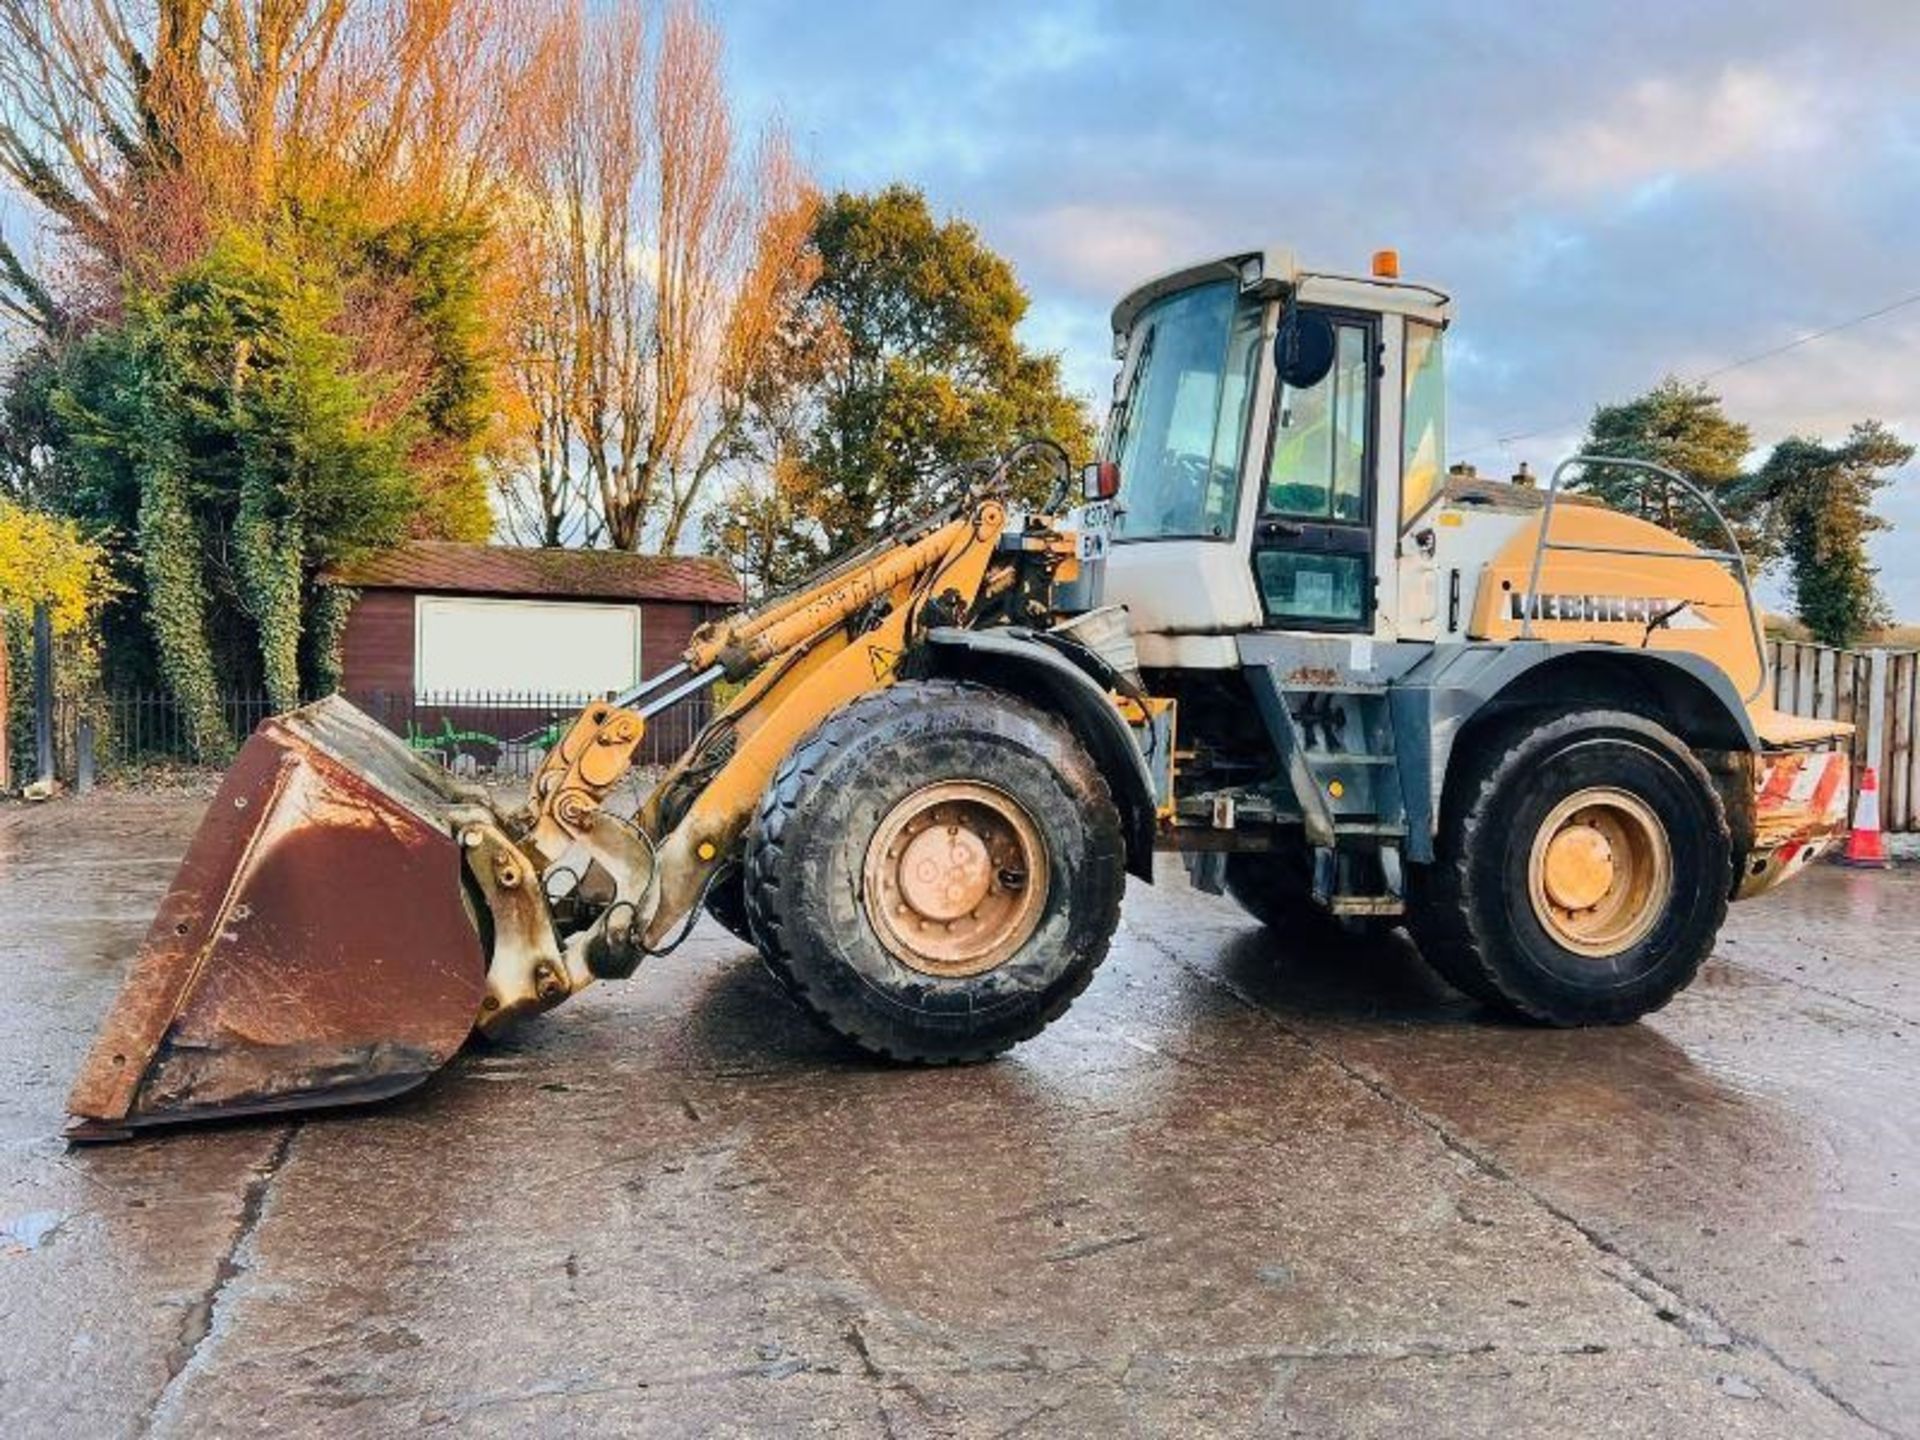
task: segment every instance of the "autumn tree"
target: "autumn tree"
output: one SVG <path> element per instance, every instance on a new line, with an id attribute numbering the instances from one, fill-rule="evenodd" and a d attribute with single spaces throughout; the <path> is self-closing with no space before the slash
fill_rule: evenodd
<path id="1" fill-rule="evenodd" d="M 219 3 L 215 0 L 0 0 L 0 172 L 56 222 L 68 246 L 67 296 L 10 250 L 0 251 L 0 290 L 15 311 L 43 325 L 77 302 L 112 306 L 124 282 L 161 276 L 202 255 L 221 226 L 331 196 L 353 195 L 382 218 L 429 207 L 465 209 L 488 200 L 495 173 L 493 153 L 512 75 L 515 5 L 506 0 L 278 0 L 274 3 Z"/>
<path id="2" fill-rule="evenodd" d="M 96 621 L 116 590 L 105 550 L 87 540 L 74 522 L 35 511 L 0 496 L 0 653 L 0 667 L 19 677 L 31 674 L 33 616 L 38 605 L 48 606 L 53 636 L 63 649 L 54 676 L 57 694 L 76 697 L 91 678 L 97 660 Z M 13 685 L 0 709 L 0 726 L 9 729 L 11 754 L 27 754 L 32 738 L 32 686 Z M 7 786 L 10 777 L 0 772 L 0 790 Z"/>
<path id="3" fill-rule="evenodd" d="M 33 336 L 9 377 L 0 423 L 0 483 L 16 495 L 84 519 L 112 544 L 131 593 L 108 628 L 124 663 L 141 672 L 150 652 L 207 753 L 221 745 L 213 686 L 261 682 L 282 705 L 327 680 L 339 606 L 316 589 L 318 571 L 344 548 L 405 537 L 484 539 L 493 521 L 477 459 L 491 438 L 494 404 L 490 215 L 499 198 L 498 147 L 519 46 L 519 8 L 504 0 L 293 0 L 268 5 L 170 0 L 0 0 L 0 174 L 37 205 L 51 241 L 43 268 L 0 247 L 0 308 Z"/>
<path id="4" fill-rule="evenodd" d="M 527 452 L 502 474 L 502 504 L 520 537 L 548 545 L 569 541 L 674 550 L 712 477 L 764 455 L 752 432 L 794 308 L 811 279 L 807 243 L 815 202 L 811 186 L 777 134 L 743 146 L 725 92 L 719 32 L 688 2 L 655 12 L 634 3 L 598 9 L 570 0 L 538 31 L 516 105 L 508 152 L 515 193 L 513 252 L 520 258 L 512 364 Z"/>
<path id="5" fill-rule="evenodd" d="M 1711 496 L 1741 478 L 1752 437 L 1748 428 L 1724 415 L 1721 399 L 1704 385 L 1669 376 L 1647 393 L 1622 404 L 1597 407 L 1580 453 L 1648 461 L 1674 471 Z M 1724 547 L 1725 539 L 1701 508 L 1675 487 L 1642 472 L 1599 466 L 1580 473 L 1572 484 L 1614 507 L 1642 517 L 1714 549 Z M 1743 546 L 1757 547 L 1765 538 L 1749 527 L 1740 537 Z"/>
<path id="6" fill-rule="evenodd" d="M 758 587 L 783 585 L 816 563 L 945 498 L 966 467 L 1004 452 L 1022 437 L 1050 436 L 1083 455 L 1091 442 L 1086 411 L 1062 384 L 1057 357 L 1027 350 L 1015 333 L 1029 303 L 1010 266 L 963 220 L 935 218 L 920 191 L 897 184 L 870 194 L 841 193 L 822 207 L 811 237 L 820 272 L 806 294 L 795 333 L 805 342 L 790 355 L 794 392 L 771 426 L 780 463 L 735 483 L 706 525 L 707 541 Z"/>
<path id="7" fill-rule="evenodd" d="M 292 0 L 266 5 L 184 0 L 0 0 L 0 173 L 37 204 L 56 241 L 54 274 L 41 274 L 0 244 L 0 307 L 35 335 L 8 391 L 9 445 L 0 448 L 15 485 L 58 435 L 44 404 L 67 341 L 118 318 L 130 296 L 162 288 L 235 230 L 329 254 L 343 288 L 335 324 L 349 342 L 342 364 L 371 379 L 385 411 L 417 410 L 415 465 L 423 498 L 415 527 L 421 534 L 473 539 L 491 528 L 485 485 L 474 464 L 492 416 L 492 339 L 486 332 L 488 217 L 499 193 L 497 155 L 524 11 L 507 0 Z"/>
<path id="8" fill-rule="evenodd" d="M 1791 437 L 1779 443 L 1743 491 L 1743 509 L 1759 517 L 1787 562 L 1796 613 L 1819 643 L 1849 648 L 1889 618 L 1867 550 L 1868 539 L 1890 525 L 1873 511 L 1874 497 L 1915 454 L 1915 449 L 1876 420 L 1857 422 L 1842 445 L 1830 446 L 1815 438 Z"/>

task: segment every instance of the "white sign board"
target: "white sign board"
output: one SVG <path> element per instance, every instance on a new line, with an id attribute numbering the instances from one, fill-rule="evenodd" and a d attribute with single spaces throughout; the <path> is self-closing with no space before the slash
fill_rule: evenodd
<path id="1" fill-rule="evenodd" d="M 415 614 L 415 687 L 419 695 L 442 695 L 452 692 L 513 692 L 577 696 L 627 689 L 641 677 L 641 612 L 637 605 L 417 596 Z"/>

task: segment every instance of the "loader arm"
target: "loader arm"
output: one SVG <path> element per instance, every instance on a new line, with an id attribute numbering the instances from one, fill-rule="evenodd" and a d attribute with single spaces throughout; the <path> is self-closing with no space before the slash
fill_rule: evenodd
<path id="1" fill-rule="evenodd" d="M 645 708 L 592 707 L 534 780 L 527 849 L 546 874 L 563 873 L 570 842 L 583 848 L 615 884 L 615 896 L 594 924 L 567 939 L 568 994 L 593 975 L 625 975 L 689 923 L 718 871 L 732 862 L 754 806 L 786 752 L 830 713 L 861 694 L 893 683 L 898 665 L 936 619 L 942 624 L 970 614 L 983 589 L 1007 519 L 1002 502 L 984 498 L 911 540 L 885 547 L 762 609 L 729 617 L 698 631 L 676 671 L 693 677 L 665 694 L 726 678 L 745 680 L 742 688 L 654 788 L 632 825 L 609 826 L 600 805 L 623 777 L 644 731 Z M 523 986 L 516 994 L 497 993 L 501 1008 L 520 1012 L 535 1003 Z M 593 757 L 605 750 L 607 761 L 594 771 L 566 754 Z M 645 837 L 638 848 L 612 838 L 625 830 Z"/>
<path id="2" fill-rule="evenodd" d="M 977 624 L 1030 558 L 1048 575 L 1074 565 L 1072 539 L 1036 525 L 1004 554 L 1005 504 L 979 494 L 916 527 L 877 542 L 778 600 L 703 627 L 676 666 L 626 695 L 587 707 L 545 758 L 521 811 L 502 815 L 484 791 L 448 776 L 345 701 L 334 697 L 264 723 L 230 769 L 69 1096 L 73 1139 L 115 1139 L 147 1125 L 383 1098 L 417 1085 L 457 1051 L 475 1027 L 490 1032 L 561 1002 L 597 977 L 623 976 L 685 935 L 715 878 L 734 861 L 754 806 L 783 757 L 830 713 L 863 693 L 886 686 L 932 627 Z M 742 686 L 630 818 L 607 803 L 629 773 L 651 716 L 724 678 Z"/>

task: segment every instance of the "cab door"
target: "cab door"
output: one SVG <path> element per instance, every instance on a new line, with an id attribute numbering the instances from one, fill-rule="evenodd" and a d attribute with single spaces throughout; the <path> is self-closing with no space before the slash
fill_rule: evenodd
<path id="1" fill-rule="evenodd" d="M 1377 412 L 1380 344 L 1377 316 L 1324 310 L 1336 333 L 1333 368 L 1315 385 L 1302 390 L 1280 385 L 1268 424 L 1261 505 L 1253 536 L 1251 562 L 1268 628 L 1358 633 L 1372 630 L 1375 595 L 1373 567 L 1376 452 L 1374 416 Z"/>

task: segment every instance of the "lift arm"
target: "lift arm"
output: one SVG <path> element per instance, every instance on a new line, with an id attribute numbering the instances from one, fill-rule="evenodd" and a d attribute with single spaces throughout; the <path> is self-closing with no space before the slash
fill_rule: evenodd
<path id="1" fill-rule="evenodd" d="M 169 1122 L 377 1099 L 412 1087 L 449 1060 L 476 1026 L 487 1032 L 559 1003 L 596 978 L 624 975 L 686 934 L 713 884 L 736 859 L 751 813 L 779 764 L 832 710 L 890 683 L 933 628 L 999 623 L 1043 604 L 1048 578 L 1071 573 L 1073 538 L 1036 523 L 1009 537 L 1006 505 L 985 493 L 850 557 L 784 598 L 702 628 L 677 666 L 625 695 L 587 707 L 548 754 L 520 811 L 503 815 L 484 792 L 426 761 L 385 728 L 337 695 L 264 723 L 231 767 L 71 1091 L 72 1136 L 98 1140 Z M 651 716 L 723 679 L 741 687 L 631 817 L 608 801 L 629 773 Z"/>
<path id="2" fill-rule="evenodd" d="M 1008 518 L 1002 501 L 982 498 L 920 534 L 874 547 L 768 606 L 724 618 L 697 631 L 680 665 L 617 701 L 593 706 L 581 714 L 532 780 L 528 808 L 507 834 L 476 821 L 464 843 L 469 866 L 496 915 L 483 1029 L 556 1003 L 598 975 L 623 975 L 688 925 L 721 868 L 733 863 L 753 808 L 783 757 L 828 714 L 863 693 L 891 684 L 901 661 L 935 624 L 965 623 L 981 598 Z M 632 824 L 611 814 L 603 804 L 629 772 L 650 715 L 722 679 L 745 684 L 654 789 Z M 567 912 L 580 897 L 591 864 L 614 883 L 611 896 L 592 896 L 593 921 L 567 934 L 557 954 L 551 936 L 565 933 Z M 501 864 L 538 880 L 512 892 L 511 925 L 502 925 Z"/>

